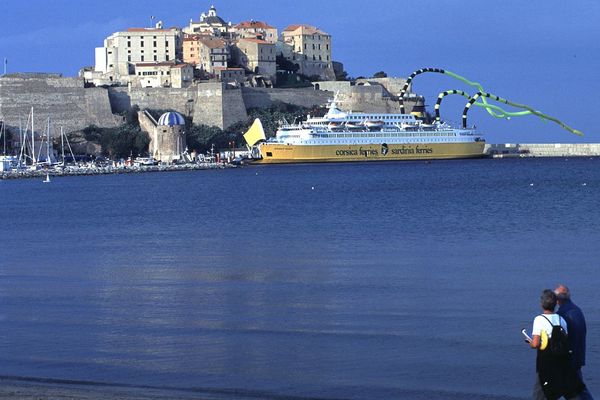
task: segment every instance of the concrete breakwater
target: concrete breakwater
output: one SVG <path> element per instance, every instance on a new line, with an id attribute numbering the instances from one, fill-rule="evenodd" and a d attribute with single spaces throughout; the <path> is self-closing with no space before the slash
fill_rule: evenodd
<path id="1" fill-rule="evenodd" d="M 13 170 L 0 173 L 0 180 L 31 178 L 43 178 L 47 176 L 54 177 L 71 176 L 94 175 L 123 174 L 153 172 L 162 172 L 185 171 L 215 169 L 236 168 L 236 166 L 231 164 L 215 163 L 199 163 L 197 164 L 167 165 L 147 166 L 125 166 L 114 167 L 110 166 L 104 167 L 93 166 L 85 167 L 66 167 L 63 169 Z"/>
<path id="2" fill-rule="evenodd" d="M 600 156 L 600 143 L 557 143 L 529 144 L 525 143 L 523 144 L 487 144 L 484 151 L 489 156 L 502 158 L 503 157 L 596 157 Z"/>

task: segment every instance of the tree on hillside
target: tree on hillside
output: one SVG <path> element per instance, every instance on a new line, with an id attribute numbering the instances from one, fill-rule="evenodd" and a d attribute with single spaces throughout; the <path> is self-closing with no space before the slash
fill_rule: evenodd
<path id="1" fill-rule="evenodd" d="M 150 139 L 148 135 L 140 130 L 139 126 L 129 124 L 125 124 L 115 128 L 101 128 L 94 125 L 89 126 L 83 129 L 83 136 L 87 141 L 99 144 L 101 147 L 102 154 L 111 158 L 124 158 L 131 155 L 136 156 L 147 154 Z"/>
<path id="2" fill-rule="evenodd" d="M 380 72 L 376 72 L 373 76 L 373 78 L 386 78 L 387 76 L 387 74 L 383 71 L 378 71 Z"/>

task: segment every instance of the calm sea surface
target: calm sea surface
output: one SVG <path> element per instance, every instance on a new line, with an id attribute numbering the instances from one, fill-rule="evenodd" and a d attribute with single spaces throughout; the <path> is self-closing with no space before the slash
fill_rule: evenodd
<path id="1" fill-rule="evenodd" d="M 583 373 L 593 394 L 600 395 L 600 159 L 585 158 L 269 166 L 210 171 L 57 178 L 48 185 L 36 180 L 0 181 L 0 375 L 163 387 L 194 390 L 206 398 L 335 398 L 339 399 L 444 398 L 528 398 L 533 384 L 535 352 L 527 348 L 519 335 L 538 312 L 540 291 L 561 282 L 568 284 L 588 320 L 588 363 Z"/>

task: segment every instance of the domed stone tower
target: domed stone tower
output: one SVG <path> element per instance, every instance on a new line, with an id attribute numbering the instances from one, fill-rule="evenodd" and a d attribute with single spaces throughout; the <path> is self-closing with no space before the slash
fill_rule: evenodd
<path id="1" fill-rule="evenodd" d="M 186 151 L 185 121 L 182 115 L 176 112 L 167 112 L 160 117 L 152 135 L 149 149 L 152 156 L 157 160 L 168 163 L 172 163 L 182 158 L 182 154 Z"/>

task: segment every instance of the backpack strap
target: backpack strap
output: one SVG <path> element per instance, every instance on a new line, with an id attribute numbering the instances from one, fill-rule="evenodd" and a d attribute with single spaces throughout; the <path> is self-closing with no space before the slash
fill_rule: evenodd
<path id="1" fill-rule="evenodd" d="M 555 325 L 543 314 L 540 315 L 545 318 L 551 325 L 553 328 Z M 556 326 L 561 326 L 560 325 L 560 316 L 559 318 L 559 325 Z"/>

